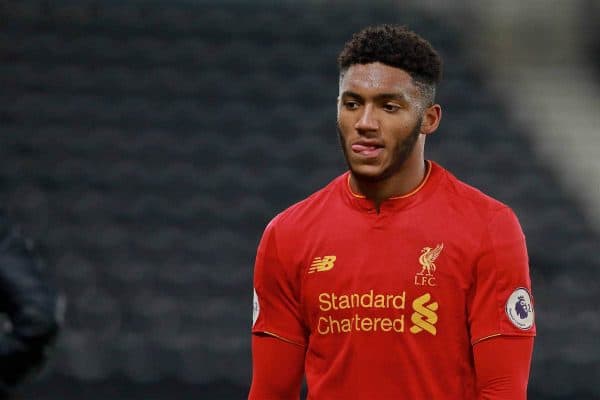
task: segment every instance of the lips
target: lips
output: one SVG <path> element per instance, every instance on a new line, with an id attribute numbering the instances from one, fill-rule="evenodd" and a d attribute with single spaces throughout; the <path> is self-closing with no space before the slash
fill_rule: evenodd
<path id="1" fill-rule="evenodd" d="M 351 145 L 351 148 L 354 153 L 367 157 L 377 157 L 382 150 L 382 146 L 378 144 L 372 143 L 356 143 Z"/>

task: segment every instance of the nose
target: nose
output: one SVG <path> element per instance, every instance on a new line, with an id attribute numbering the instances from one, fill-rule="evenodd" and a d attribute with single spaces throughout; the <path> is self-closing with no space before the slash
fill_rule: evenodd
<path id="1" fill-rule="evenodd" d="M 375 117 L 374 112 L 373 105 L 368 104 L 363 108 L 363 112 L 360 117 L 355 124 L 355 128 L 359 131 L 373 131 L 378 129 L 378 122 Z"/>

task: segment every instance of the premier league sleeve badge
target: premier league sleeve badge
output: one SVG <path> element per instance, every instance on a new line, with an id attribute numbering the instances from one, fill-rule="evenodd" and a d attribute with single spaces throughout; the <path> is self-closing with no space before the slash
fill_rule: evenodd
<path id="1" fill-rule="evenodd" d="M 525 288 L 516 288 L 509 297 L 506 303 L 505 308 L 506 313 L 510 321 L 518 328 L 524 330 L 532 329 L 534 322 L 534 310 L 530 294 Z"/>

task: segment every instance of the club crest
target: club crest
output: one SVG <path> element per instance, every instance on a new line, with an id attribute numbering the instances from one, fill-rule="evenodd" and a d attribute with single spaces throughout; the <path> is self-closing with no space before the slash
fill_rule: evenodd
<path id="1" fill-rule="evenodd" d="M 421 265 L 421 270 L 415 274 L 414 282 L 416 286 L 436 286 L 436 280 L 434 273 L 437 267 L 435 263 L 436 260 L 440 255 L 444 247 L 444 243 L 440 243 L 435 248 L 429 247 L 425 247 L 421 250 L 421 254 L 418 260 Z"/>

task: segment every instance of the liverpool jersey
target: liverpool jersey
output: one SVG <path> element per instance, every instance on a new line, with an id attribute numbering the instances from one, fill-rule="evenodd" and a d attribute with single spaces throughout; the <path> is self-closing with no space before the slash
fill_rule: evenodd
<path id="1" fill-rule="evenodd" d="M 257 251 L 254 280 L 255 291 L 253 332 L 265 333 L 306 348 L 305 371 L 310 399 L 355 399 L 476 400 L 476 383 L 472 346 L 478 342 L 498 335 L 535 336 L 534 313 L 524 235 L 516 217 L 510 208 L 460 181 L 437 164 L 428 161 L 428 173 L 422 184 L 410 194 L 383 201 L 378 211 L 371 201 L 351 191 L 348 173 L 341 175 L 324 188 L 276 216 L 266 228 Z"/>

